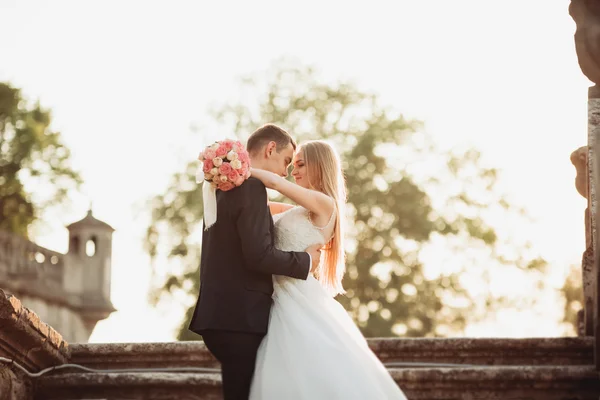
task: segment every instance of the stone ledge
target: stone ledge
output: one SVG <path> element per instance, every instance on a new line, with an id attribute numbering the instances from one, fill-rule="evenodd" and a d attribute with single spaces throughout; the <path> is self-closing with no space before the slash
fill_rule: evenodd
<path id="1" fill-rule="evenodd" d="M 14 360 L 32 372 L 56 365 L 66 363 L 69 358 L 69 350 L 68 345 L 59 333 L 45 323 L 32 311 L 23 306 L 17 298 L 6 293 L 0 288 L 0 356 Z"/>
<path id="2" fill-rule="evenodd" d="M 88 373 L 69 373 L 52 376 L 44 377 L 39 379 L 36 390 L 35 400 L 99 399 L 108 400 L 125 399 L 130 400 L 170 400 L 174 399 L 189 400 L 221 400 L 221 380 L 219 374 L 169 373 L 108 373 L 104 374 Z"/>
<path id="3" fill-rule="evenodd" d="M 186 342 L 144 343 L 85 344 L 74 344 L 70 345 L 71 353 L 71 362 L 92 368 L 103 369 L 146 368 L 179 367 L 205 367 L 218 368 L 219 364 L 201 341 L 188 341 Z"/>
<path id="4" fill-rule="evenodd" d="M 446 368 L 401 369 L 395 368 L 388 369 L 397 382 L 411 383 L 444 384 L 453 382 L 472 383 L 477 384 L 481 383 L 508 382 L 515 385 L 528 384 L 535 380 L 539 387 L 550 387 L 561 384 L 572 382 L 580 383 L 585 381 L 593 383 L 600 391 L 600 376 L 593 366 L 484 366 L 480 367 Z"/>
<path id="5" fill-rule="evenodd" d="M 473 339 L 469 338 L 435 339 L 426 338 L 422 339 L 377 338 L 368 339 L 370 347 L 383 362 L 410 362 L 491 365 L 593 365 L 593 338 L 574 338 L 514 339 Z M 218 363 L 208 351 L 202 341 L 187 342 L 95 344 L 71 344 L 71 362 L 98 369 L 145 368 L 158 367 L 218 367 Z"/>
<path id="6" fill-rule="evenodd" d="M 417 370 L 413 369 L 391 370 L 391 374 L 410 400 L 473 400 L 477 399 L 494 400 L 597 400 L 600 395 L 600 381 L 597 370 L 592 366 L 542 367 L 493 366 L 491 367 L 463 368 L 437 368 Z"/>
<path id="7" fill-rule="evenodd" d="M 391 374 L 410 400 L 469 400 L 478 399 L 501 400 L 530 400 L 534 399 L 555 400 L 597 400 L 600 395 L 600 380 L 594 367 L 494 367 L 458 368 L 399 369 L 390 370 Z M 213 374 L 191 373 L 66 373 L 42 377 L 38 382 L 37 399 L 69 399 L 84 398 L 161 400 L 180 397 L 184 399 L 211 400 L 220 399 L 220 376 Z"/>
<path id="8" fill-rule="evenodd" d="M 370 347 L 382 362 L 428 362 L 485 365 L 593 365 L 593 337 L 558 337 L 556 338 L 410 338 L 406 339 L 390 338 L 374 338 L 368 340 Z"/>

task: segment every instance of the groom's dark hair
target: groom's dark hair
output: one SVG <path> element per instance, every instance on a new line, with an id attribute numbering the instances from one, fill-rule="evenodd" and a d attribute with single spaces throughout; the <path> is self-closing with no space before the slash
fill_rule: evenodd
<path id="1" fill-rule="evenodd" d="M 277 152 L 279 152 L 291 144 L 295 152 L 297 146 L 294 140 L 288 132 L 274 124 L 266 124 L 254 131 L 249 137 L 247 143 L 247 149 L 250 154 L 255 154 L 267 144 L 272 141 L 276 143 L 277 148 Z"/>

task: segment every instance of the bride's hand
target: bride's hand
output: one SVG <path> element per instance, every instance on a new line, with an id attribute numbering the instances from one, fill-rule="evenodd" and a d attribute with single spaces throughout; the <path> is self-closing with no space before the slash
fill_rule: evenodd
<path id="1" fill-rule="evenodd" d="M 251 176 L 256 178 L 262 181 L 267 188 L 274 189 L 276 185 L 277 181 L 280 177 L 273 173 L 269 171 L 261 169 L 255 168 L 250 168 L 250 172 Z"/>

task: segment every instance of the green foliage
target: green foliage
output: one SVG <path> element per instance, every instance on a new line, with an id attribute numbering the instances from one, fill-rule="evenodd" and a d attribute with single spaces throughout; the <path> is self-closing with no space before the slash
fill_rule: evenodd
<path id="1" fill-rule="evenodd" d="M 577 313 L 583 309 L 584 301 L 582 279 L 582 267 L 578 265 L 572 265 L 566 280 L 560 291 L 565 301 L 564 306 L 564 314 L 563 321 L 566 326 L 568 335 L 577 335 L 577 330 L 578 320 Z"/>
<path id="2" fill-rule="evenodd" d="M 20 91 L 5 83 L 0 83 L 0 229 L 12 232 L 27 237 L 29 227 L 39 215 L 41 210 L 60 203 L 66 199 L 69 190 L 78 187 L 81 183 L 81 177 L 69 167 L 70 151 L 62 144 L 59 133 L 50 130 L 51 116 L 49 111 L 42 109 L 39 104 L 31 104 L 22 98 Z"/>
<path id="3" fill-rule="evenodd" d="M 323 84 L 311 68 L 277 65 L 265 80 L 253 78 L 243 82 L 241 93 L 256 93 L 256 108 L 242 104 L 227 105 L 213 114 L 216 120 L 230 129 L 231 135 L 243 140 L 255 129 L 266 122 L 276 123 L 291 132 L 298 140 L 323 139 L 330 141 L 341 154 L 348 188 L 348 199 L 347 272 L 344 284 L 348 294 L 337 298 L 355 319 L 366 336 L 436 336 L 461 331 L 476 303 L 482 303 L 489 307 L 508 300 L 487 295 L 482 299 L 472 297 L 460 280 L 460 273 L 478 265 L 465 265 L 461 270 L 429 274 L 421 260 L 422 251 L 433 237 L 455 238 L 459 243 L 457 251 L 473 246 L 493 255 L 497 264 L 522 265 L 522 270 L 543 270 L 545 262 L 534 263 L 524 259 L 507 259 L 494 249 L 498 240 L 495 230 L 485 222 L 484 214 L 493 208 L 512 213 L 512 206 L 495 192 L 496 170 L 480 166 L 479 152 L 469 150 L 456 154 L 441 152 L 422 131 L 420 122 L 406 119 L 394 110 L 381 105 L 377 96 L 362 92 L 350 83 Z M 165 194 L 152 199 L 153 215 L 147 238 L 149 253 L 157 258 L 157 249 L 162 240 L 170 259 L 182 270 L 168 275 L 166 281 L 153 292 L 154 302 L 171 293 L 189 293 L 187 307 L 192 307 L 198 292 L 198 244 L 190 236 L 202 220 L 201 189 L 192 184 L 197 162 L 191 161 L 183 174 L 176 174 Z M 185 331 L 192 311 L 189 308 L 178 338 L 183 340 L 198 337 Z"/>

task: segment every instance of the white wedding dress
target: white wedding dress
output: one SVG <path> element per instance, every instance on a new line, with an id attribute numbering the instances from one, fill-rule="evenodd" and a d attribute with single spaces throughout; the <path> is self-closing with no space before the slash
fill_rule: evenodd
<path id="1" fill-rule="evenodd" d="M 343 307 L 330 295 L 311 274 L 306 281 L 280 276 L 274 276 L 274 291 L 268 331 L 258 350 L 256 366 L 250 396 L 250 400 L 346 400 L 350 399 L 371 400 L 407 399 L 383 365 L 369 348 L 365 339 Z M 307 209 L 296 207 L 274 216 L 276 248 L 287 251 L 303 251 L 311 245 L 325 242 L 332 232 L 333 220 L 324 228 L 315 227 L 309 219 Z"/>

